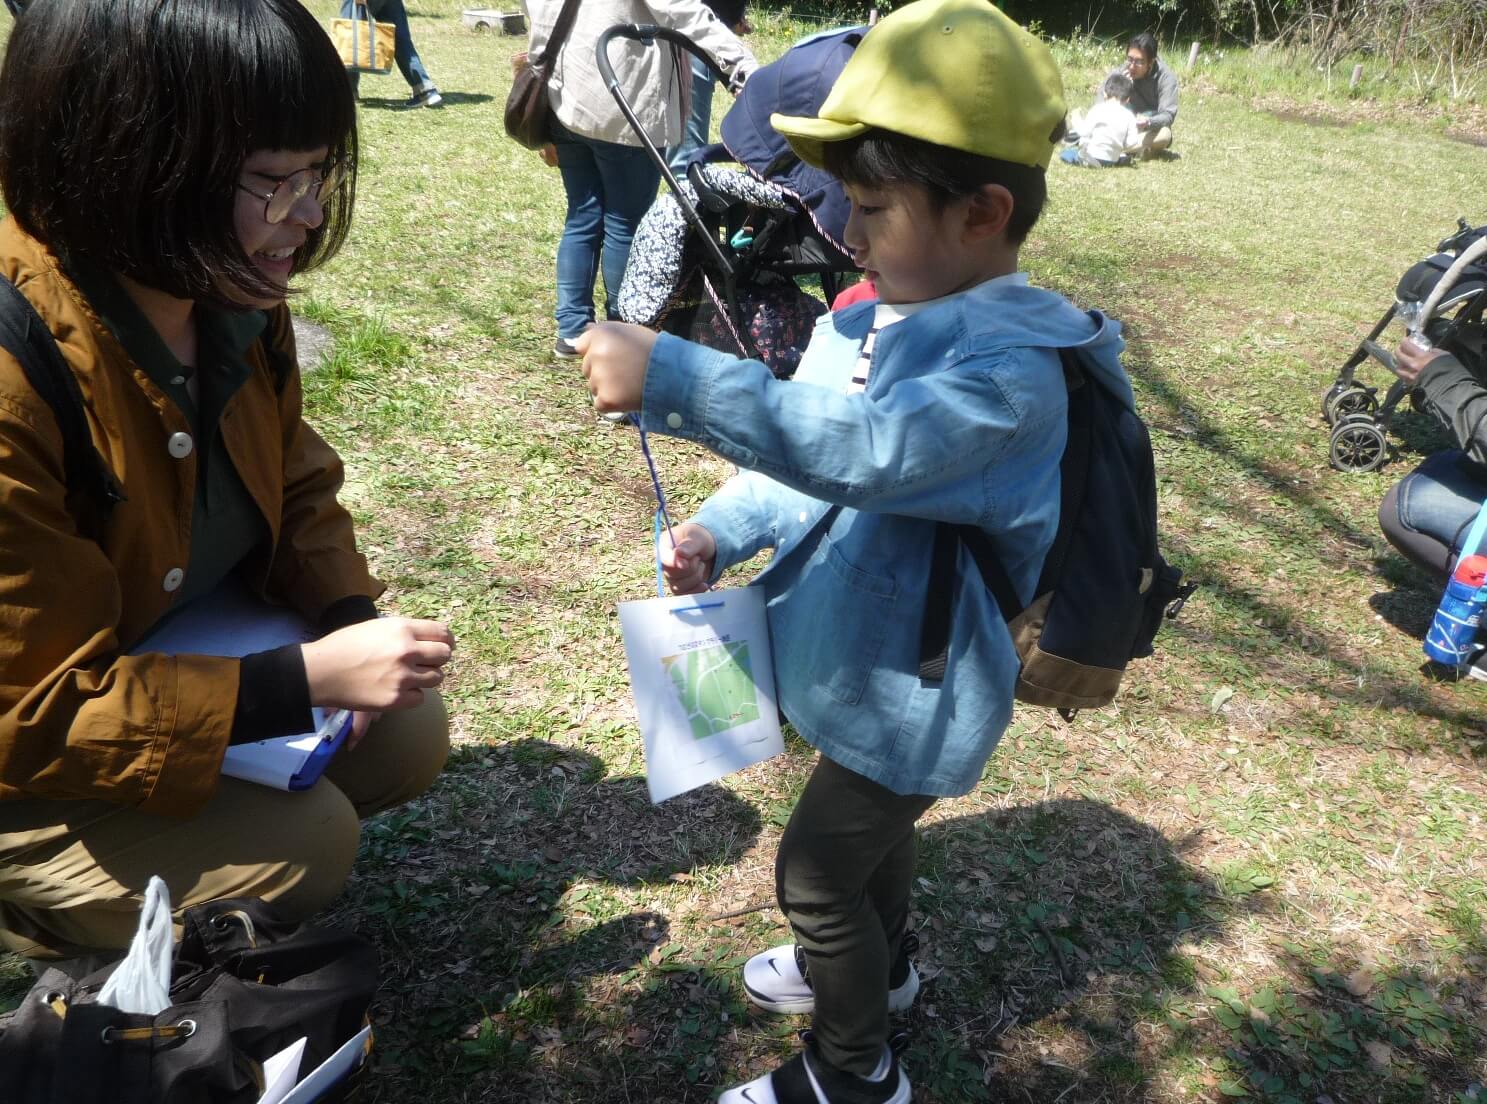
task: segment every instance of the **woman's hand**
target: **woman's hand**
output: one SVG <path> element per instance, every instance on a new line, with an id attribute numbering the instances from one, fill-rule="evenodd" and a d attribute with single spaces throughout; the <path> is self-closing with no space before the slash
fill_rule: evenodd
<path id="1" fill-rule="evenodd" d="M 670 536 L 663 532 L 658 540 L 658 553 L 667 585 L 673 594 L 684 595 L 706 592 L 713 570 L 717 551 L 715 538 L 706 528 L 692 522 L 686 522 L 672 528 Z M 676 543 L 672 546 L 672 536 Z"/>
<path id="2" fill-rule="evenodd" d="M 438 621 L 391 617 L 365 621 L 339 630 L 301 647 L 312 705 L 333 708 L 345 708 L 365 713 L 409 708 L 422 702 L 424 689 L 436 687 L 444 680 L 442 668 L 451 657 L 454 639 L 448 628 Z"/>
<path id="3" fill-rule="evenodd" d="M 1401 343 L 1395 353 L 1393 371 L 1400 380 L 1412 386 L 1416 384 L 1421 373 L 1428 364 L 1443 354 L 1443 350 L 1436 348 L 1422 349 L 1407 336 Z"/>

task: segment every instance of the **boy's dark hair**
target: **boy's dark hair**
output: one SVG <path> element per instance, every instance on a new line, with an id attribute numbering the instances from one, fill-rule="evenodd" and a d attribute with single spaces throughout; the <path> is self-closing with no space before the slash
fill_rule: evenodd
<path id="1" fill-rule="evenodd" d="M 1133 36 L 1127 45 L 1127 49 L 1134 48 L 1140 51 L 1150 63 L 1156 61 L 1158 54 L 1158 44 L 1156 38 L 1150 32 L 1142 32 Z"/>
<path id="2" fill-rule="evenodd" d="M 354 99 L 337 53 L 325 31 L 298 0 L 32 0 L 12 31 L 0 79 L 0 183 L 5 203 L 25 230 L 55 251 L 82 257 L 172 296 L 241 308 L 235 296 L 273 300 L 286 292 L 259 272 L 238 241 L 233 217 L 243 163 L 255 151 L 329 149 L 329 159 L 347 165 L 349 182 L 324 204 L 324 219 L 295 255 L 295 272 L 316 268 L 335 254 L 347 235 L 353 206 L 357 147 Z"/>
<path id="3" fill-rule="evenodd" d="M 1006 188 L 1013 198 L 1013 210 L 1005 232 L 1012 245 L 1021 245 L 1041 214 L 1047 198 L 1045 169 L 960 151 L 875 127 L 856 137 L 823 145 L 825 168 L 845 183 L 870 188 L 916 185 L 925 188 L 937 210 L 992 183 Z M 1063 135 L 1061 122 L 1049 140 L 1054 143 Z"/>
<path id="4" fill-rule="evenodd" d="M 1131 96 L 1134 86 L 1134 81 L 1127 73 L 1118 70 L 1109 74 L 1102 83 L 1101 92 L 1104 97 L 1123 101 Z"/>

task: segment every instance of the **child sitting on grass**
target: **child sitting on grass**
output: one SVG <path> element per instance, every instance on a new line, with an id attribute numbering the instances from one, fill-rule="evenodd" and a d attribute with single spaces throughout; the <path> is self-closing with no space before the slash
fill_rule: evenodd
<path id="1" fill-rule="evenodd" d="M 1134 113 L 1127 104 L 1134 86 L 1132 78 L 1122 70 L 1108 74 L 1102 85 L 1100 101 L 1094 105 L 1079 125 L 1080 138 L 1077 147 L 1066 148 L 1059 155 L 1064 162 L 1087 167 L 1112 167 L 1130 163 L 1130 154 L 1141 149 L 1142 135 Z"/>
<path id="2" fill-rule="evenodd" d="M 1067 395 L 1058 349 L 1078 346 L 1091 374 L 1129 402 L 1118 325 L 1029 284 L 1017 256 L 1046 199 L 1045 173 L 1066 114 L 1059 76 L 1047 48 L 984 0 L 918 0 L 891 13 L 865 37 L 815 118 L 773 118 L 801 157 L 840 176 L 853 203 L 845 238 L 879 297 L 822 317 L 793 383 L 774 380 L 767 367 L 635 326 L 601 323 L 577 341 L 598 410 L 637 411 L 643 428 L 700 442 L 742 469 L 658 550 L 673 592 L 702 592 L 727 568 L 773 546 L 776 555 L 755 583 L 765 588 L 780 703 L 802 737 L 821 753 L 779 844 L 775 887 L 795 942 L 754 956 L 743 969 L 748 998 L 770 1011 L 814 1013 L 807 1048 L 778 1069 L 722 1095 L 722 1104 L 908 1104 L 912 1091 L 889 1040 L 889 1013 L 911 1005 L 919 986 L 906 938 L 917 820 L 937 798 L 971 792 L 1011 715 L 1018 659 L 1003 619 L 968 553 L 960 552 L 948 664 L 942 681 L 920 678 L 920 636 L 937 521 L 979 525 L 992 541 L 1024 601 L 1028 600 L 1058 525 L 1061 459 L 1067 436 Z"/>

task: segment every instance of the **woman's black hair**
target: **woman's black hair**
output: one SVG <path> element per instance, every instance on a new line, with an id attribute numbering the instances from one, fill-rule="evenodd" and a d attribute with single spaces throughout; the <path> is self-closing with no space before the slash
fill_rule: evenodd
<path id="1" fill-rule="evenodd" d="M 1134 48 L 1140 51 L 1144 55 L 1148 62 L 1155 62 L 1158 55 L 1158 44 L 1156 38 L 1150 32 L 1142 32 L 1133 36 L 1127 44 L 1127 49 Z"/>
<path id="2" fill-rule="evenodd" d="M 24 229 L 56 252 L 80 256 L 166 294 L 230 307 L 287 293 L 258 270 L 237 239 L 233 214 L 244 161 L 253 151 L 329 149 L 329 159 L 347 166 L 348 183 L 324 204 L 324 219 L 295 255 L 295 272 L 316 268 L 336 253 L 350 228 L 357 152 L 354 97 L 330 37 L 299 0 L 32 0 L 13 29 L 0 76 L 0 182 L 6 204 Z"/>
<path id="3" fill-rule="evenodd" d="M 1011 244 L 1020 246 L 1041 215 L 1047 196 L 1045 169 L 968 153 L 874 127 L 858 137 L 823 145 L 826 170 L 849 185 L 873 188 L 913 185 L 925 188 L 933 205 L 939 210 L 991 183 L 1006 188 L 1013 198 L 1013 210 L 1005 231 Z M 1049 140 L 1056 143 L 1064 130 L 1061 122 Z"/>

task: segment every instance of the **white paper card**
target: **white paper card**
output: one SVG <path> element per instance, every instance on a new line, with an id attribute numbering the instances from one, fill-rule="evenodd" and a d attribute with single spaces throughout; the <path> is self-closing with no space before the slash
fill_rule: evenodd
<path id="1" fill-rule="evenodd" d="M 783 752 L 763 591 L 756 587 L 739 587 L 692 595 L 620 603 L 619 613 L 635 706 L 644 743 L 649 796 L 654 803 L 661 801 Z"/>
<path id="2" fill-rule="evenodd" d="M 371 1026 L 364 1028 L 300 1082 L 282 1099 L 281 1104 L 310 1104 L 347 1077 L 363 1059 L 371 1033 Z"/>
<path id="3" fill-rule="evenodd" d="M 294 1086 L 297 1079 L 306 1039 L 302 1038 L 268 1059 L 262 1066 L 266 1088 L 256 1104 L 281 1104 Z"/>

